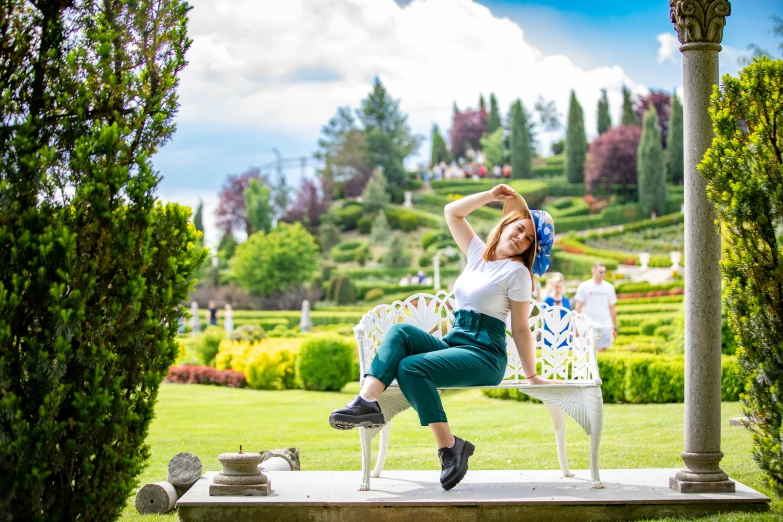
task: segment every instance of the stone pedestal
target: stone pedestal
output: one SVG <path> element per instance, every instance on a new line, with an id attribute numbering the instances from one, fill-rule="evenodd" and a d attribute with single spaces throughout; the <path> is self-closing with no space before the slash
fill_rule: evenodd
<path id="1" fill-rule="evenodd" d="M 412 197 L 412 193 L 411 191 L 407 191 L 403 193 L 405 198 L 403 205 L 403 206 L 407 208 L 412 208 L 413 206 Z"/>
<path id="2" fill-rule="evenodd" d="M 238 453 L 222 453 L 218 458 L 223 467 L 223 471 L 214 476 L 212 483 L 209 487 L 209 496 L 267 496 L 271 494 L 271 483 L 258 467 L 262 457 L 259 453 L 243 453 L 241 445 Z"/>
<path id="3" fill-rule="evenodd" d="M 725 18 L 731 13 L 728 0 L 671 0 L 671 19 L 678 33 L 683 55 L 684 115 L 685 219 L 685 282 L 685 419 L 684 450 L 681 454 L 685 467 L 670 480 L 670 487 L 682 493 L 734 492 L 734 484 L 718 465 L 723 455 L 720 451 L 721 349 L 721 306 L 720 239 L 714 225 L 714 211 L 706 196 L 705 183 L 696 169 L 713 139 L 712 122 L 708 110 L 712 88 L 719 82 L 718 56 Z"/>

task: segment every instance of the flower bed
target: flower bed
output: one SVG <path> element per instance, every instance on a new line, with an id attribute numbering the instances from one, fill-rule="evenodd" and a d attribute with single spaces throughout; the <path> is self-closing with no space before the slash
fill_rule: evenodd
<path id="1" fill-rule="evenodd" d="M 241 372 L 230 370 L 218 370 L 214 367 L 185 365 L 187 366 L 173 366 L 169 368 L 169 372 L 164 381 L 168 383 L 191 384 L 208 384 L 238 388 L 242 388 L 247 385 L 245 375 Z"/>

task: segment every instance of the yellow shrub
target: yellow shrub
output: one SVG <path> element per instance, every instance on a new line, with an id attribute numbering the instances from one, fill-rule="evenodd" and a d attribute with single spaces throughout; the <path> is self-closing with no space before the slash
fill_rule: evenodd
<path id="1" fill-rule="evenodd" d="M 246 363 L 245 374 L 248 385 L 254 389 L 265 389 L 272 390 L 291 389 L 295 387 L 295 354 L 285 348 L 276 350 L 255 350 Z"/>
<path id="2" fill-rule="evenodd" d="M 261 352 L 270 349 L 265 344 L 266 341 L 252 343 L 248 341 L 231 341 L 225 340 L 221 342 L 216 359 L 216 369 L 221 370 L 230 369 L 244 373 L 248 360 L 252 358 L 256 352 Z"/>

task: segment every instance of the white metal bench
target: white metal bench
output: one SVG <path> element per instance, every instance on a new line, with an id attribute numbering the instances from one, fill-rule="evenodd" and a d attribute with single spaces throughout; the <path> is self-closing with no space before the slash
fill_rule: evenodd
<path id="1" fill-rule="evenodd" d="M 544 378 L 564 381 L 564 384 L 532 385 L 527 384 L 514 342 L 508 331 L 506 335 L 508 366 L 503 380 L 498 386 L 480 386 L 474 388 L 514 388 L 545 403 L 553 422 L 560 468 L 564 477 L 573 476 L 569 469 L 565 445 L 565 428 L 566 414 L 570 415 L 591 438 L 590 455 L 592 487 L 601 488 L 598 459 L 603 419 L 603 405 L 595 346 L 601 335 L 601 327 L 584 315 L 558 307 L 531 302 L 530 323 L 537 355 L 536 370 Z M 384 336 L 391 326 L 399 322 L 410 323 L 440 338 L 446 335 L 451 328 L 454 320 L 453 311 L 456 306 L 453 294 L 440 291 L 435 295 L 421 293 L 412 295 L 404 301 L 378 305 L 363 316 L 358 325 L 353 330 L 358 343 L 361 379 L 368 369 Z M 379 477 L 383 469 L 388 447 L 391 423 L 394 416 L 410 407 L 395 380 L 378 399 L 386 422 L 383 427 L 360 428 L 363 478 L 357 489 L 370 490 L 370 476 Z M 379 431 L 381 435 L 378 461 L 371 473 L 371 440 Z"/>

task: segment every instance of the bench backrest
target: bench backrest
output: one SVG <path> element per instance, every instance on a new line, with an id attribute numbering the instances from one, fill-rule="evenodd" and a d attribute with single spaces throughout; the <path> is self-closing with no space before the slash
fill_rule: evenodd
<path id="1" fill-rule="evenodd" d="M 595 346 L 600 327 L 584 315 L 558 307 L 553 307 L 532 301 L 530 315 L 530 325 L 536 350 L 536 370 L 543 378 L 588 382 L 600 382 L 596 362 Z M 403 301 L 378 305 L 363 316 L 360 322 L 354 329 L 359 348 L 360 368 L 360 378 L 367 371 L 384 336 L 391 326 L 398 322 L 410 323 L 439 338 L 444 337 L 450 330 L 454 320 L 453 311 L 457 305 L 452 292 L 439 291 L 436 295 L 421 293 L 412 295 Z M 508 357 L 508 364 L 504 380 L 513 381 L 522 381 L 526 378 L 507 324 L 506 340 Z"/>

